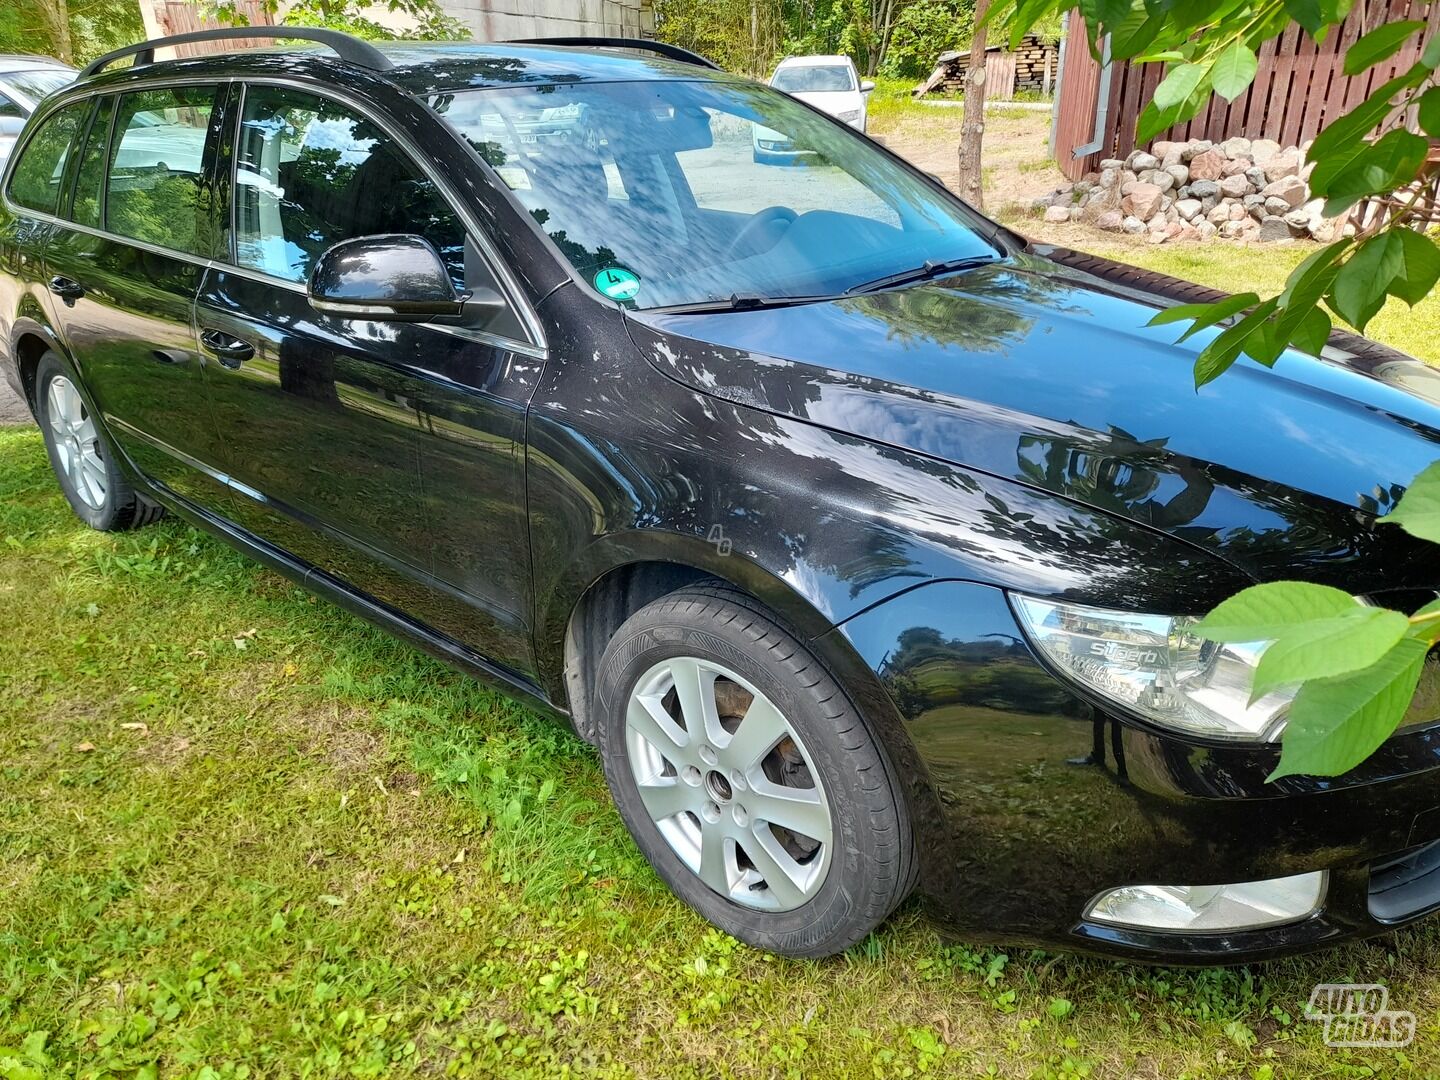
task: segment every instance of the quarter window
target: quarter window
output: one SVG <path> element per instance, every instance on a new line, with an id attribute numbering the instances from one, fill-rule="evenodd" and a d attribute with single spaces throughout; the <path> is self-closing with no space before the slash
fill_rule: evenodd
<path id="1" fill-rule="evenodd" d="M 464 286 L 465 230 L 437 189 L 378 126 L 335 102 L 280 87 L 255 86 L 246 89 L 235 171 L 235 242 L 237 264 L 295 283 L 307 280 L 314 261 L 329 247 L 346 239 L 388 233 L 417 234 L 429 240 L 439 250 L 459 288 Z"/>
<path id="2" fill-rule="evenodd" d="M 125 94 L 120 101 L 111 151 L 105 205 L 105 221 L 108 231 L 180 252 L 209 255 L 210 244 L 202 224 L 204 184 L 203 165 L 206 139 L 217 91 L 212 87 L 181 87 Z"/>
<path id="3" fill-rule="evenodd" d="M 23 119 L 26 115 L 25 111 L 9 97 L 0 92 L 0 118 L 18 118 Z"/>
<path id="4" fill-rule="evenodd" d="M 101 206 L 104 195 L 105 172 L 109 130 L 114 103 L 113 98 L 103 98 L 93 118 L 80 155 L 71 219 L 78 224 L 98 228 L 102 225 Z"/>
<path id="5" fill-rule="evenodd" d="M 8 194 L 14 203 L 27 209 L 54 214 L 58 205 L 64 178 L 66 161 L 90 103 L 83 101 L 66 106 L 46 119 L 26 144 L 15 166 Z"/>

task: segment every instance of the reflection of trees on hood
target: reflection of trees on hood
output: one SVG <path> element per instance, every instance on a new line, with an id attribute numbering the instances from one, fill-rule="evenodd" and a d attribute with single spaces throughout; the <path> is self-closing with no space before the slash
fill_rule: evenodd
<path id="1" fill-rule="evenodd" d="M 1168 437 L 1144 441 L 1113 425 L 1106 434 L 1096 433 L 1094 440 L 1081 448 L 1072 442 L 1041 436 L 1022 436 L 1019 440 L 1018 461 L 1020 475 L 1033 484 L 1107 511 L 1129 517 L 1166 531 L 1194 522 L 1206 509 L 1216 486 L 1205 468 L 1192 460 L 1177 458 L 1166 451 Z M 1162 498 L 1154 498 L 1170 476 L 1179 476 L 1182 486 L 1179 491 Z"/>
<path id="2" fill-rule="evenodd" d="M 888 339 L 904 345 L 925 341 L 957 346 L 969 352 L 1001 352 L 1033 331 L 1037 321 L 1024 309 L 1039 306 L 1062 311 L 1083 309 L 1063 301 L 1073 294 L 1073 287 L 1035 274 L 1018 272 L 1012 267 L 989 267 L 967 271 L 947 285 L 944 280 L 902 289 L 847 298 L 837 302 L 845 310 L 885 322 L 889 328 Z"/>

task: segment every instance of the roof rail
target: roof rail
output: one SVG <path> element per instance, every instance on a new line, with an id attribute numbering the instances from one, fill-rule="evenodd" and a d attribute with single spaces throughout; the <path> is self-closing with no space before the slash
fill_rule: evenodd
<path id="1" fill-rule="evenodd" d="M 84 78 L 97 73 L 116 61 L 133 55 L 135 67 L 154 63 L 154 51 L 158 48 L 208 41 L 265 38 L 310 40 L 326 45 L 342 59 L 360 66 L 379 71 L 389 70 L 393 65 L 383 54 L 367 42 L 346 33 L 328 29 L 293 26 L 248 26 L 217 28 L 154 39 L 112 51 L 99 57 L 83 68 L 79 77 Z"/>
<path id="2" fill-rule="evenodd" d="M 668 43 L 641 38 L 576 36 L 572 37 L 551 37 L 510 40 L 505 44 L 523 44 L 588 47 L 597 48 L 620 48 L 651 52 L 670 59 L 714 70 L 723 70 L 720 65 L 697 53 Z"/>

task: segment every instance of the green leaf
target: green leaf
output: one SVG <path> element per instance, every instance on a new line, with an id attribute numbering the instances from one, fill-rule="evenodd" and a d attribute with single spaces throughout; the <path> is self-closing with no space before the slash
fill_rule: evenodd
<path id="1" fill-rule="evenodd" d="M 1321 10 L 1319 0 L 1284 0 L 1284 8 L 1291 18 L 1309 33 L 1314 38 L 1325 24 Z"/>
<path id="2" fill-rule="evenodd" d="M 1440 34 L 1431 38 L 1424 47 L 1418 64 L 1433 72 L 1440 64 Z"/>
<path id="3" fill-rule="evenodd" d="M 1258 61 L 1253 49 L 1237 40 L 1216 58 L 1211 74 L 1211 82 L 1215 92 L 1227 101 L 1234 101 L 1254 80 L 1258 67 Z"/>
<path id="4" fill-rule="evenodd" d="M 1346 674 L 1369 667 L 1386 655 L 1409 630 L 1409 619 L 1401 612 L 1352 604 L 1352 609 L 1332 618 L 1318 619 L 1286 631 L 1264 651 L 1257 666 L 1251 690 L 1251 703 L 1279 687 Z"/>
<path id="5" fill-rule="evenodd" d="M 1149 321 L 1148 326 L 1162 325 L 1188 319 L 1193 323 L 1179 340 L 1184 340 L 1198 331 L 1221 321 L 1258 302 L 1259 296 L 1253 292 L 1233 295 L 1217 302 L 1184 304 L 1165 309 L 1159 312 Z"/>
<path id="6" fill-rule="evenodd" d="M 1097 20 L 1103 25 L 1107 31 L 1112 31 L 1128 17 L 1133 7 L 1131 0 L 1094 0 Z"/>
<path id="7" fill-rule="evenodd" d="M 1290 335 L 1290 343 L 1299 350 L 1313 356 L 1319 356 L 1328 342 L 1333 327 L 1331 318 L 1321 309 L 1312 306 Z"/>
<path id="8" fill-rule="evenodd" d="M 1271 298 L 1254 308 L 1241 320 L 1225 330 L 1208 344 L 1196 359 L 1194 374 L 1197 390 L 1229 369 L 1238 359 L 1242 352 L 1249 352 L 1254 338 L 1256 346 L 1263 345 L 1266 340 L 1265 328 L 1268 319 L 1278 308 L 1278 298 Z M 1250 354 L 1263 363 L 1273 363 L 1273 357 L 1265 360 L 1268 350 L 1256 347 L 1257 356 Z"/>
<path id="9" fill-rule="evenodd" d="M 1391 112 L 1393 100 L 1398 93 L 1420 84 L 1430 74 L 1427 69 L 1417 63 L 1410 71 L 1387 82 L 1375 90 L 1359 105 L 1339 117 L 1319 133 L 1306 156 L 1310 161 L 1319 162 L 1339 151 L 1351 146 L 1366 135 Z"/>
<path id="10" fill-rule="evenodd" d="M 1388 514 L 1378 519 L 1378 523 L 1399 525 L 1410 534 L 1424 540 L 1440 543 L 1440 460 L 1426 468 L 1414 479 L 1394 509 Z"/>
<path id="11" fill-rule="evenodd" d="M 1173 109 L 1182 104 L 1196 91 L 1205 77 L 1207 70 L 1204 65 L 1187 63 L 1172 67 L 1155 90 L 1153 101 L 1157 109 L 1163 111 Z"/>
<path id="12" fill-rule="evenodd" d="M 1347 49 L 1343 69 L 1346 76 L 1354 76 L 1398 52 L 1407 40 L 1427 24 L 1416 19 L 1382 24 L 1360 38 Z"/>
<path id="13" fill-rule="evenodd" d="M 1403 267 L 1390 284 L 1389 292 L 1412 307 L 1428 297 L 1440 277 L 1440 251 L 1429 237 L 1406 228 L 1394 229 L 1394 235 L 1398 237 L 1402 251 Z"/>
<path id="14" fill-rule="evenodd" d="M 1394 231 L 1381 233 L 1363 242 L 1341 268 L 1335 279 L 1329 298 L 1330 305 L 1337 314 L 1361 331 L 1383 305 L 1387 291 L 1404 266 L 1403 249 Z"/>
<path id="15" fill-rule="evenodd" d="M 1350 770 L 1371 755 L 1396 729 L 1413 699 L 1429 646 L 1417 638 L 1404 637 L 1376 664 L 1347 676 L 1306 682 L 1292 704 L 1283 737 L 1280 763 L 1267 779 L 1272 780 L 1289 775 L 1337 776 Z"/>
<path id="16" fill-rule="evenodd" d="M 1193 92 L 1181 102 L 1168 108 L 1160 108 L 1153 99 L 1142 111 L 1137 123 L 1137 142 L 1144 143 L 1151 141 L 1158 135 L 1174 125 L 1193 118 L 1210 97 L 1209 68 L 1204 68 L 1204 76 Z"/>
<path id="17" fill-rule="evenodd" d="M 1387 133 L 1359 154 L 1352 157 L 1348 164 L 1326 184 L 1327 203 L 1324 210 L 1325 216 L 1332 217 L 1347 210 L 1362 198 L 1376 194 L 1389 194 L 1415 179 L 1427 156 L 1429 145 L 1425 138 L 1403 129 L 1397 129 Z"/>
<path id="18" fill-rule="evenodd" d="M 1421 127 L 1427 134 L 1433 137 L 1440 137 L 1440 87 L 1432 87 L 1423 93 L 1418 100 L 1418 120 Z"/>
<path id="19" fill-rule="evenodd" d="M 1228 643 L 1243 643 L 1274 640 L 1291 630 L 1315 621 L 1332 619 L 1363 608 L 1350 594 L 1332 587 L 1298 581 L 1280 581 L 1249 587 L 1223 602 L 1191 628 L 1191 632 L 1210 640 Z"/>
<path id="20" fill-rule="evenodd" d="M 1328 284 L 1317 289 L 1317 283 L 1327 282 L 1334 262 L 1352 242 L 1351 238 L 1342 238 L 1316 251 L 1300 263 L 1287 278 L 1286 287 L 1279 296 L 1280 306 L 1287 308 L 1296 303 L 1316 303 L 1328 288 Z"/>

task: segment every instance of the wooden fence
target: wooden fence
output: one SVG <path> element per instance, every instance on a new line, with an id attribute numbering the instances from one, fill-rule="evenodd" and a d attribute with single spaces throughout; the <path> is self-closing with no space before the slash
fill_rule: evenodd
<path id="1" fill-rule="evenodd" d="M 1424 41 L 1440 31 L 1440 5 L 1414 0 L 1357 0 L 1349 17 L 1318 44 L 1295 25 L 1261 47 L 1256 81 L 1247 92 L 1229 104 L 1217 96 L 1193 119 L 1157 136 L 1162 140 L 1249 138 L 1271 138 L 1286 146 L 1312 140 L 1324 126 L 1368 96 L 1370 91 L 1414 64 L 1424 43 L 1415 39 L 1392 58 L 1355 77 L 1345 77 L 1342 68 L 1345 50 L 1361 35 L 1386 22 L 1412 18 L 1428 21 Z M 1083 21 L 1076 10 L 1069 18 L 1055 112 L 1054 151 L 1059 168 L 1072 180 L 1095 168 L 1101 158 L 1124 157 L 1135 148 L 1136 122 L 1165 73 L 1162 64 L 1113 63 L 1107 73 L 1089 52 Z M 1101 124 L 1097 125 L 1100 101 L 1108 80 L 1108 106 Z M 1099 147 L 1078 158 L 1074 151 L 1097 140 Z"/>
<path id="2" fill-rule="evenodd" d="M 167 36 L 215 28 L 223 25 L 200 15 L 200 6 L 190 0 L 154 0 L 155 16 L 162 33 Z M 181 45 L 174 48 L 175 56 L 186 57 L 228 52 L 239 49 L 274 44 L 273 39 L 242 39 Z M 262 0 L 240 0 L 236 7 L 245 14 L 249 25 L 271 25 L 274 21 L 265 8 Z"/>

